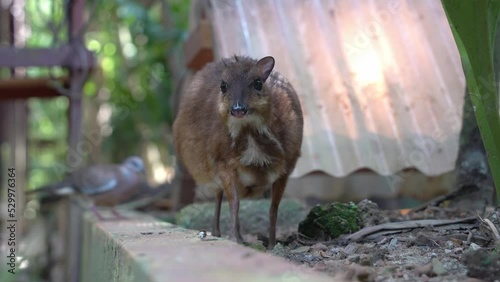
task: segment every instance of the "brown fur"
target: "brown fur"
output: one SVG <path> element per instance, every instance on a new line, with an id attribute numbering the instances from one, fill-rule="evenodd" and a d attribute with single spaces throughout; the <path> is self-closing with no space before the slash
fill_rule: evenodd
<path id="1" fill-rule="evenodd" d="M 287 180 L 294 168 L 300 153 L 303 131 L 303 117 L 299 100 L 292 86 L 276 71 L 267 76 L 274 66 L 274 59 L 268 57 L 267 63 L 272 59 L 272 66 L 260 64 L 255 59 L 236 57 L 209 64 L 196 74 L 181 101 L 179 112 L 174 123 L 174 137 L 177 154 L 198 185 L 207 185 L 213 188 L 216 193 L 216 211 L 214 222 L 213 233 L 220 236 L 218 221 L 222 195 L 221 190 L 225 192 L 230 204 L 232 221 L 231 238 L 240 241 L 238 214 L 239 198 L 257 196 L 262 194 L 266 188 L 272 187 L 272 202 L 270 210 L 271 227 L 270 234 L 270 247 L 275 245 L 275 227 L 278 206 L 286 185 Z M 236 118 L 229 113 L 235 100 L 243 101 L 248 107 L 248 114 L 241 118 Z M 258 77 L 263 78 L 263 87 L 261 91 L 256 91 L 252 84 Z M 224 95 L 220 89 L 221 81 L 227 82 L 228 90 Z M 269 71 L 266 76 L 265 70 Z"/>

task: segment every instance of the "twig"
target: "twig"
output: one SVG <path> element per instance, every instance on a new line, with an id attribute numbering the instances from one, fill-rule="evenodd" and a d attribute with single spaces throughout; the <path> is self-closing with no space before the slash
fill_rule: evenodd
<path id="1" fill-rule="evenodd" d="M 442 226 L 458 224 L 471 223 L 476 222 L 478 218 L 472 217 L 470 218 L 454 220 L 415 220 L 399 222 L 381 224 L 364 228 L 357 232 L 347 236 L 345 239 L 351 241 L 358 241 L 366 237 L 375 233 L 390 231 L 396 231 L 404 229 L 409 229 L 422 228 L 426 226 Z"/>
<path id="2" fill-rule="evenodd" d="M 500 236 L 499 232 L 493 223 L 488 219 L 484 219 L 484 220 L 486 223 L 490 228 L 496 239 L 496 241 L 500 241 Z"/>
<path id="3" fill-rule="evenodd" d="M 429 240 L 435 244 L 435 246 L 440 247 L 440 246 L 434 239 L 429 236 L 425 236 L 424 234 L 425 237 L 429 239 Z"/>
<path id="4" fill-rule="evenodd" d="M 456 194 L 452 192 L 448 194 L 437 197 L 412 209 L 411 209 L 409 213 L 413 213 L 418 212 L 424 210 L 429 207 L 434 206 L 438 206 L 443 202 L 456 196 Z"/>
<path id="5" fill-rule="evenodd" d="M 467 239 L 466 243 L 469 244 L 470 244 L 472 239 L 473 235 L 472 231 L 469 231 L 467 238 Z"/>
<path id="6" fill-rule="evenodd" d="M 483 219 L 480 215 L 476 213 L 478 218 L 482 221 L 481 222 L 486 224 L 489 228 L 493 234 L 495 238 L 495 241 L 500 241 L 500 236 L 499 232 L 493 223 L 488 219 Z"/>

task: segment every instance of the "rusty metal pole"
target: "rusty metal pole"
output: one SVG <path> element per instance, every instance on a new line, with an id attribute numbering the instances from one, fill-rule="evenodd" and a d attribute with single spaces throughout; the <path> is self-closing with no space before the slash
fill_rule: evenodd
<path id="1" fill-rule="evenodd" d="M 78 143 L 82 135 L 82 119 L 82 95 L 83 85 L 88 71 L 88 67 L 85 67 L 84 63 L 89 60 L 85 60 L 79 68 L 71 64 L 70 75 L 69 117 L 68 140 L 70 150 L 74 150 L 74 152 L 78 152 L 77 149 Z M 69 0 L 68 15 L 69 19 L 68 23 L 69 37 L 69 42 L 75 52 L 74 58 L 80 60 L 78 52 L 81 48 L 85 48 L 83 41 L 81 29 L 83 28 L 84 24 L 83 18 L 85 6 L 85 0 Z"/>
<path id="2" fill-rule="evenodd" d="M 70 76 L 69 101 L 68 138 L 69 150 L 67 159 L 68 165 L 77 166 L 70 169 L 75 169 L 79 166 L 83 165 L 83 161 L 69 162 L 71 155 L 75 156 L 80 159 L 83 159 L 83 152 L 80 152 L 79 144 L 82 136 L 82 98 L 83 86 L 88 74 L 90 68 L 83 39 L 85 0 L 70 0 L 67 9 L 68 21 L 69 43 L 74 53 L 73 59 L 78 60 L 79 64 L 73 61 L 70 65 Z M 67 262 L 65 275 L 66 277 L 65 281 L 75 282 L 80 281 L 80 270 L 82 238 L 83 210 L 74 199 L 69 199 L 63 210 L 67 212 L 65 220 L 65 234 Z"/>

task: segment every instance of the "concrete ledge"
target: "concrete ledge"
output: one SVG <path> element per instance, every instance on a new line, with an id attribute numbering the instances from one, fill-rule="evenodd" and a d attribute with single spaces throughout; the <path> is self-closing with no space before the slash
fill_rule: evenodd
<path id="1" fill-rule="evenodd" d="M 197 236 L 198 231 L 184 229 L 171 224 L 159 221 L 149 216 L 138 213 L 126 212 L 127 220 L 97 222 L 92 213 L 87 212 L 84 216 L 82 250 L 81 281 L 189 281 L 217 282 L 232 281 L 333 281 L 333 278 L 313 271 L 307 267 L 298 266 L 286 261 L 282 258 L 259 252 L 224 239 L 215 239 L 202 242 Z"/>

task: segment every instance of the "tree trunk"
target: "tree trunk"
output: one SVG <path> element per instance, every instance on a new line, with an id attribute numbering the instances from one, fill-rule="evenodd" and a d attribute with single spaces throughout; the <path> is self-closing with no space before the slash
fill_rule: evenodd
<path id="1" fill-rule="evenodd" d="M 494 203 L 495 195 L 495 191 L 487 159 L 486 153 L 474 113 L 473 108 L 469 94 L 464 95 L 464 103 L 462 125 L 462 129 L 460 135 L 460 140 L 459 153 L 456 162 L 455 168 L 454 191 L 450 194 L 451 198 L 450 206 L 470 210 L 483 210 L 485 207 Z"/>

